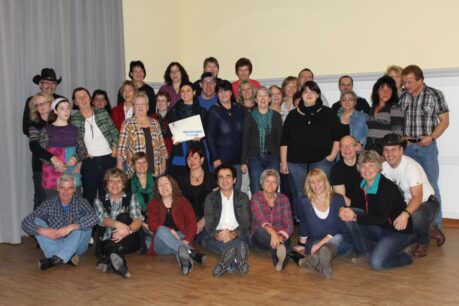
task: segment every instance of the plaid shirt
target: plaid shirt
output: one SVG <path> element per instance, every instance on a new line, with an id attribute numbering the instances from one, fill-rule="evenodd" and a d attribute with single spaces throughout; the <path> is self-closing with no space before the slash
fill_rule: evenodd
<path id="1" fill-rule="evenodd" d="M 109 218 L 115 221 L 119 214 L 127 212 L 122 210 L 123 208 L 122 202 L 123 198 L 127 196 L 124 192 L 123 195 L 118 202 L 113 201 L 107 192 L 105 199 L 110 201 L 111 206 L 110 215 L 108 215 L 102 202 L 97 198 L 95 199 L 94 204 L 95 209 L 97 216 L 99 225 L 105 227 L 103 223 L 104 218 Z M 139 203 L 135 195 L 132 195 L 129 206 L 129 213 L 132 220 L 139 219 L 143 220 Z M 108 227 L 107 226 L 104 236 L 102 237 L 102 241 L 110 239 L 112 234 L 113 229 Z"/>
<path id="2" fill-rule="evenodd" d="M 95 122 L 97 126 L 101 131 L 104 137 L 105 137 L 111 148 L 116 148 L 118 141 L 119 134 L 111 118 L 107 112 L 103 109 L 97 109 L 93 108 L 94 115 L 95 119 Z M 85 128 L 85 119 L 79 111 L 72 115 L 71 119 L 71 123 L 77 127 L 81 136 L 84 140 Z"/>
<path id="3" fill-rule="evenodd" d="M 53 197 L 42 203 L 39 207 L 23 220 L 22 225 L 22 229 L 30 235 L 35 236 L 39 234 L 38 231 L 39 227 L 34 222 L 35 218 L 39 218 L 46 222 L 50 228 L 58 229 L 71 224 L 77 224 L 81 230 L 91 229 L 93 227 L 97 224 L 97 218 L 93 209 L 87 201 L 81 197 L 74 195 L 69 206 L 69 212 L 65 213 L 61 202 L 59 196 Z"/>
<path id="4" fill-rule="evenodd" d="M 135 117 L 125 120 L 121 127 L 120 135 L 118 145 L 118 156 L 122 158 L 122 160 L 126 161 L 128 167 L 126 173 L 130 178 L 134 172 L 132 161 L 132 156 L 137 152 L 146 152 L 146 145 L 145 136 L 142 128 L 138 125 Z M 156 177 L 160 175 L 162 162 L 168 158 L 167 150 L 163 138 L 160 125 L 156 119 L 149 118 L 154 157 L 154 170 L 153 175 Z"/>
<path id="5" fill-rule="evenodd" d="M 252 214 L 252 236 L 256 231 L 257 229 L 267 225 L 271 226 L 276 232 L 280 233 L 288 239 L 293 233 L 294 228 L 293 223 L 289 200 L 284 194 L 278 193 L 276 194 L 276 198 L 274 202 L 274 207 L 271 209 L 268 202 L 264 196 L 262 191 L 259 191 L 252 196 L 250 203 Z"/>
<path id="6" fill-rule="evenodd" d="M 438 116 L 449 111 L 448 107 L 443 94 L 440 90 L 425 86 L 422 92 L 413 100 L 412 96 L 408 92 L 404 92 L 400 98 L 400 103 L 402 108 L 405 112 L 405 120 L 404 135 L 410 137 L 418 138 L 418 137 L 431 135 L 439 122 Z"/>

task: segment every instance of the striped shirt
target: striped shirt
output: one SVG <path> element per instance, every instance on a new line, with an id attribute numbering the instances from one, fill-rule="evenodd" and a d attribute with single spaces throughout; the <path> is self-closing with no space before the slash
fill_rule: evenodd
<path id="1" fill-rule="evenodd" d="M 440 115 L 449 111 L 448 107 L 443 94 L 440 90 L 425 86 L 421 93 L 414 99 L 408 92 L 404 92 L 400 98 L 400 103 L 405 115 L 404 135 L 409 137 L 418 138 L 422 136 L 430 136 L 438 124 Z"/>

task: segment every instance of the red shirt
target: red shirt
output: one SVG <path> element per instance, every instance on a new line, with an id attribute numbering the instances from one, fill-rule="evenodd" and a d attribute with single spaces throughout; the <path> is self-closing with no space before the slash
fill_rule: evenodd
<path id="1" fill-rule="evenodd" d="M 196 217 L 191 204 L 184 196 L 180 196 L 172 203 L 171 210 L 172 217 L 174 222 L 177 227 L 185 236 L 184 240 L 188 241 L 191 244 L 194 240 L 197 230 Z M 167 208 L 161 203 L 155 199 L 152 199 L 148 205 L 148 226 L 150 231 L 154 233 L 158 227 L 164 224 L 167 212 Z M 154 252 L 154 244 L 153 242 L 147 255 L 152 255 Z"/>

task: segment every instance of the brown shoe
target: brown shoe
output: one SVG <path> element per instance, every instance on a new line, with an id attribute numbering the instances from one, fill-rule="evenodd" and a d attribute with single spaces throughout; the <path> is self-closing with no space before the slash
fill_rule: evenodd
<path id="1" fill-rule="evenodd" d="M 431 227 L 430 236 L 431 238 L 436 240 L 436 243 L 438 247 L 442 246 L 445 242 L 446 238 L 442 231 L 434 224 L 432 224 Z"/>
<path id="2" fill-rule="evenodd" d="M 417 248 L 414 250 L 413 255 L 413 256 L 418 257 L 425 257 L 427 254 L 428 249 L 429 245 L 427 244 L 419 244 Z"/>

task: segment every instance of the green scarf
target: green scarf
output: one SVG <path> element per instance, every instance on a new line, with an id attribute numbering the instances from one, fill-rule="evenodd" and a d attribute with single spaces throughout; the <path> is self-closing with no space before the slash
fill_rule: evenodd
<path id="1" fill-rule="evenodd" d="M 137 175 L 134 175 L 131 179 L 131 188 L 132 192 L 136 197 L 142 210 L 145 210 L 147 207 L 147 203 L 145 203 L 143 194 L 144 195 L 148 195 L 148 202 L 153 198 L 153 177 L 151 173 L 147 173 L 147 181 L 146 186 L 147 187 L 143 188 Z"/>

